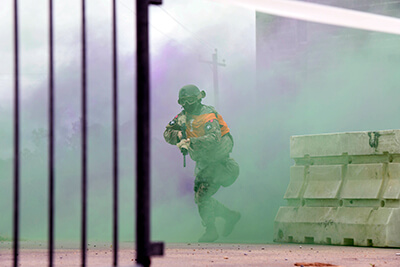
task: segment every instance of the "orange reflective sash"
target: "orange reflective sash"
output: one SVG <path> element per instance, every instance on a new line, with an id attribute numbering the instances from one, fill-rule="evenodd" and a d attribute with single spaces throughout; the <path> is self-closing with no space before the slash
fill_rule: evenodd
<path id="1" fill-rule="evenodd" d="M 186 124 L 186 133 L 188 138 L 204 136 L 205 134 L 205 125 L 207 122 L 211 122 L 216 119 L 219 123 L 221 130 L 221 136 L 223 136 L 229 132 L 230 130 L 227 125 L 225 121 L 223 120 L 222 116 L 218 114 L 217 116 L 213 113 L 206 113 L 208 114 L 196 115 L 192 115 L 191 118 L 187 118 L 188 120 Z"/>

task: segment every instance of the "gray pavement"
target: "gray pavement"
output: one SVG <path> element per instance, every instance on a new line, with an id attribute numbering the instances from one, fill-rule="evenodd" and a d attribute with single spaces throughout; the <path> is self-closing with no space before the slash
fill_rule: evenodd
<path id="1" fill-rule="evenodd" d="M 168 243 L 166 246 L 165 255 L 161 257 L 152 257 L 152 266 L 270 266 L 274 267 L 309 266 L 376 267 L 400 267 L 400 249 L 387 248 L 312 245 L 296 244 L 228 244 L 220 243 L 202 244 L 196 243 L 174 244 Z M 19 262 L 21 266 L 48 266 L 48 254 L 45 242 L 21 242 Z M 113 249 L 110 243 L 95 242 L 88 244 L 87 259 L 87 266 L 112 266 Z M 78 244 L 65 242 L 56 245 L 55 258 L 55 266 L 80 266 L 81 253 Z M 134 243 L 120 243 L 119 266 L 136 266 Z M 0 242 L 0 266 L 12 266 L 12 242 Z"/>

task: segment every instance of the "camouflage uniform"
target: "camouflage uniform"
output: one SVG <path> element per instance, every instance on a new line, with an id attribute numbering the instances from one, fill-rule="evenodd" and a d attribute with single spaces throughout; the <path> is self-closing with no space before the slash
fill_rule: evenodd
<path id="1" fill-rule="evenodd" d="M 164 133 L 164 137 L 167 142 L 173 145 L 179 144 L 178 134 L 181 130 L 182 123 L 186 123 L 187 131 L 187 135 L 190 140 L 189 154 L 192 160 L 196 161 L 194 186 L 195 196 L 195 202 L 198 206 L 199 213 L 203 221 L 203 225 L 207 227 L 214 225 L 216 217 L 222 217 L 228 220 L 234 213 L 212 197 L 218 190 L 222 186 L 226 187 L 232 184 L 237 178 L 239 174 L 239 167 L 235 160 L 229 157 L 233 147 L 233 139 L 226 124 L 222 128 L 221 121 L 225 123 L 222 118 L 213 107 L 201 104 L 201 108 L 197 115 L 215 114 L 215 119 L 206 120 L 204 124 L 192 125 L 197 122 L 194 118 L 196 115 L 187 114 L 184 110 L 180 113 L 167 125 Z M 194 137 L 190 137 L 194 127 L 201 130 L 200 136 Z M 225 229 L 224 235 L 229 234 L 232 229 Z M 222 137 L 221 128 L 225 133 Z"/>

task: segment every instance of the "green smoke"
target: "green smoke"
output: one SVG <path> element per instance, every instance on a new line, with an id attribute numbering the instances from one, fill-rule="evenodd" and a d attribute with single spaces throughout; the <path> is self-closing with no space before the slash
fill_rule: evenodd
<path id="1" fill-rule="evenodd" d="M 322 27 L 324 39 L 314 38 L 300 48 L 285 62 L 271 61 L 268 69 L 257 69 L 259 82 L 255 81 L 254 61 L 251 57 L 231 62 L 227 58 L 227 67 L 220 70 L 220 104 L 217 108 L 231 129 L 235 144 L 232 156 L 240 165 L 240 176 L 232 186 L 222 189 L 214 196 L 227 206 L 242 213 L 242 218 L 231 236 L 222 238 L 217 242 L 263 243 L 272 242 L 274 218 L 279 207 L 286 204 L 283 198 L 289 179 L 289 168 L 293 164 L 289 154 L 289 139 L 291 135 L 386 129 L 397 129 L 399 122 L 397 118 L 400 76 L 398 72 L 399 53 L 397 47 L 399 39 L 388 35 L 345 30 L 349 35 L 346 40 L 330 37 L 329 28 Z M 152 105 L 152 239 L 170 242 L 196 242 L 203 230 L 193 197 L 193 163 L 188 158 L 188 166 L 183 170 L 182 156 L 177 148 L 164 142 L 162 135 L 165 125 L 181 110 L 176 102 L 179 87 L 188 83 L 196 83 L 209 94 L 203 103 L 212 104 L 211 70 L 197 62 L 197 56 L 182 50 L 179 44 L 169 44 L 153 60 Z M 110 241 L 112 237 L 111 176 L 111 135 L 108 85 L 111 76 L 103 77 L 108 71 L 109 61 L 99 58 L 96 71 L 92 72 L 91 105 L 95 107 L 90 114 L 88 229 L 89 240 Z M 24 123 L 21 197 L 21 239 L 42 240 L 47 238 L 47 135 L 45 119 L 37 119 L 45 113 L 43 105 L 44 93 L 33 97 L 32 104 L 24 110 Z M 74 125 L 79 123 L 77 95 L 64 93 L 58 124 L 56 179 L 56 240 L 80 240 L 80 133 Z M 124 89 L 123 102 L 124 119 L 120 124 L 121 133 L 120 192 L 120 240 L 134 241 L 134 203 L 135 199 L 134 172 L 135 168 L 134 145 L 133 93 L 132 68 L 129 57 L 120 64 L 127 69 L 122 72 L 121 85 Z M 0 236 L 11 237 L 12 219 L 12 160 L 10 154 L 0 163 L 0 209 L 5 216 L 0 216 Z M 71 64 L 62 71 L 69 75 L 58 84 L 65 91 L 78 93 L 79 79 L 73 75 L 75 64 Z M 232 41 L 230 54 L 254 51 L 240 42 L 240 46 Z M 9 119 L 0 118 L 2 125 L 11 125 L 11 109 L 2 109 Z M 12 136 L 9 130 L 0 134 L 11 143 Z M 264 60 L 264 55 L 259 53 L 256 60 Z M 29 117 L 39 108 L 41 114 Z M 222 221 L 217 221 L 218 230 L 223 227 Z"/>

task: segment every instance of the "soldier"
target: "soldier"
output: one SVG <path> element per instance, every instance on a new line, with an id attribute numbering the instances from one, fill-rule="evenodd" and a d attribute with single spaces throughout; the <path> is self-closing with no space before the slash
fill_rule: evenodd
<path id="1" fill-rule="evenodd" d="M 194 85 L 186 85 L 180 89 L 178 102 L 184 110 L 176 116 L 166 127 L 164 137 L 167 142 L 173 145 L 177 145 L 181 151 L 188 151 L 191 158 L 196 162 L 194 187 L 195 199 L 202 222 L 206 229 L 204 234 L 200 237 L 199 242 L 212 242 L 218 239 L 219 236 L 215 224 L 216 217 L 222 217 L 225 221 L 225 223 L 222 235 L 227 236 L 233 231 L 234 227 L 241 217 L 240 213 L 229 209 L 212 197 L 218 190 L 221 186 L 226 187 L 232 184 L 237 178 L 239 174 L 239 167 L 237 163 L 234 159 L 229 157 L 233 147 L 233 140 L 230 130 L 222 117 L 213 107 L 201 104 L 201 101 L 206 95 L 205 91 L 201 91 Z M 182 125 L 186 128 L 182 130 Z"/>

